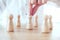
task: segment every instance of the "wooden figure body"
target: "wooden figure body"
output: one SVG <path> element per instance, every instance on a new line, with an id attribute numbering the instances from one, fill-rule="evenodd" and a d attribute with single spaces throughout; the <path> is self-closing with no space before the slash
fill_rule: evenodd
<path id="1" fill-rule="evenodd" d="M 29 19 L 28 30 L 32 30 L 33 29 L 32 24 L 32 16 L 29 16 Z"/>
<path id="2" fill-rule="evenodd" d="M 20 19 L 20 15 L 18 15 L 17 27 L 21 27 Z"/>
<path id="3" fill-rule="evenodd" d="M 49 29 L 48 22 L 48 16 L 46 14 L 45 18 L 45 22 L 44 33 L 49 33 Z"/>
<path id="4" fill-rule="evenodd" d="M 35 22 L 34 26 L 37 27 L 38 27 L 38 16 L 36 14 L 35 18 Z"/>
<path id="5" fill-rule="evenodd" d="M 9 25 L 9 32 L 13 32 L 14 30 L 13 19 L 13 15 L 10 15 L 9 20 L 10 20 Z"/>
<path id="6" fill-rule="evenodd" d="M 52 30 L 52 16 L 50 14 L 49 19 L 49 26 L 50 28 L 48 29 Z"/>

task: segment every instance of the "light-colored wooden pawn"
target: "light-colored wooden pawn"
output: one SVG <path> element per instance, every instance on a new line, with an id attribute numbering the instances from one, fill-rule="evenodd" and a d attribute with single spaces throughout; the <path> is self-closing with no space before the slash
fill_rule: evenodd
<path id="1" fill-rule="evenodd" d="M 29 16 L 29 19 L 28 30 L 32 30 L 33 29 L 32 24 L 32 16 Z"/>
<path id="2" fill-rule="evenodd" d="M 42 33 L 49 33 L 49 29 L 48 22 L 48 15 L 45 16 L 45 21 L 44 32 Z"/>
<path id="3" fill-rule="evenodd" d="M 52 16 L 50 14 L 49 19 L 49 29 L 52 30 Z"/>
<path id="4" fill-rule="evenodd" d="M 36 15 L 35 18 L 35 22 L 34 27 L 38 27 L 38 15 Z"/>
<path id="5" fill-rule="evenodd" d="M 13 21 L 13 15 L 10 15 L 9 20 L 10 20 L 9 25 L 9 32 L 14 32 L 14 28 Z"/>
<path id="6" fill-rule="evenodd" d="M 17 27 L 21 27 L 20 19 L 20 15 L 18 15 Z"/>

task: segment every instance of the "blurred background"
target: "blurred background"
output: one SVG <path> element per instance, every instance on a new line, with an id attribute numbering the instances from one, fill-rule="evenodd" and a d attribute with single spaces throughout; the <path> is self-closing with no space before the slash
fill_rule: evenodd
<path id="1" fill-rule="evenodd" d="M 16 26 L 17 18 L 17 16 L 20 15 L 21 17 L 21 22 L 22 24 L 26 24 L 26 26 L 28 22 L 29 10 L 29 0 L 0 0 L 0 23 L 1 27 L 5 28 L 8 27 L 9 23 L 8 24 L 9 19 L 9 15 L 12 14 L 13 14 L 14 18 L 14 21 L 13 21 Z M 52 15 L 53 19 L 52 18 L 53 24 L 58 23 L 60 22 L 60 10 L 59 12 L 60 8 L 60 2 L 59 4 L 60 0 L 47 0 L 47 3 L 39 7 L 36 13 L 36 15 L 39 15 L 40 20 L 39 18 L 39 20 L 40 24 L 38 25 L 43 24 L 45 14 L 46 15 Z M 40 14 L 38 14 L 38 13 L 39 13 Z M 34 17 L 33 18 L 34 20 Z"/>

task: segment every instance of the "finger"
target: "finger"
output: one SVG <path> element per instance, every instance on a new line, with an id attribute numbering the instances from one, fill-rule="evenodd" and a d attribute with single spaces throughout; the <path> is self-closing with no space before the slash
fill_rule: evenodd
<path id="1" fill-rule="evenodd" d="M 30 0 L 30 3 L 33 4 L 37 4 L 38 2 L 38 0 Z"/>
<path id="2" fill-rule="evenodd" d="M 38 4 L 42 4 L 42 0 L 38 0 Z"/>
<path id="3" fill-rule="evenodd" d="M 47 0 L 42 0 L 42 2 L 43 4 L 47 3 Z"/>

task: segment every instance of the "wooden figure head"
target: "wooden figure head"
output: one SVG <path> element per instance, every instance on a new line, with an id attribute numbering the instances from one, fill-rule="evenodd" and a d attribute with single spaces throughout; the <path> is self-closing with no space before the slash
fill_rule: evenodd
<path id="1" fill-rule="evenodd" d="M 30 14 L 29 19 L 32 19 L 32 16 Z"/>
<path id="2" fill-rule="evenodd" d="M 52 18 L 51 14 L 49 17 L 50 21 Z"/>
<path id="3" fill-rule="evenodd" d="M 38 15 L 36 15 L 36 19 L 38 19 Z"/>
<path id="4" fill-rule="evenodd" d="M 10 15 L 9 19 L 10 18 L 11 21 L 13 19 L 13 15 Z"/>
<path id="5" fill-rule="evenodd" d="M 20 15 L 18 15 L 18 19 L 20 19 Z"/>
<path id="6" fill-rule="evenodd" d="M 48 19 L 48 15 L 46 15 L 45 18 L 46 22 Z"/>

